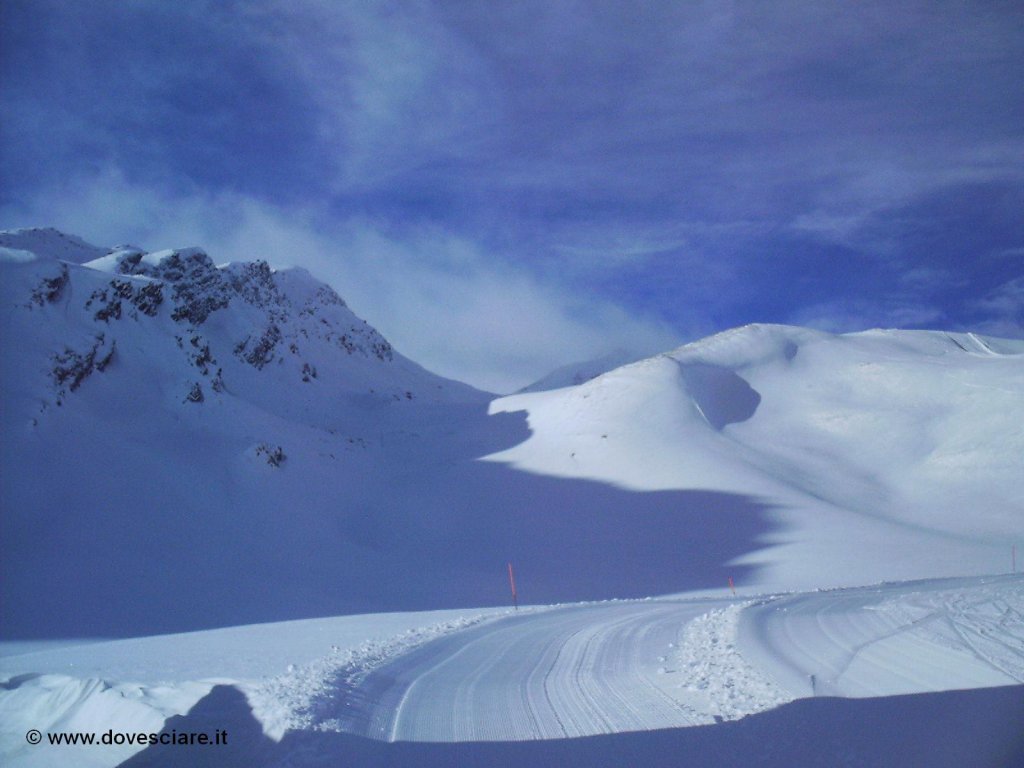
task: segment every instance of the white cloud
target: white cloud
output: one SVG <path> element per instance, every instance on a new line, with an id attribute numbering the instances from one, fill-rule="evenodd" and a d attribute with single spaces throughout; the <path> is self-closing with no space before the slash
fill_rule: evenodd
<path id="1" fill-rule="evenodd" d="M 1002 284 L 981 298 L 969 303 L 971 309 L 987 316 L 986 320 L 979 324 L 979 329 L 989 334 L 1018 338 L 1024 335 L 1024 277 L 1017 277 Z"/>
<path id="2" fill-rule="evenodd" d="M 802 308 L 790 316 L 789 323 L 835 333 L 855 332 L 876 328 L 937 328 L 943 325 L 943 312 L 936 307 L 906 299 L 902 301 L 894 299 L 876 301 L 865 299 L 861 300 L 840 300 L 825 302 Z"/>
<path id="3" fill-rule="evenodd" d="M 431 3 L 412 0 L 397 6 L 390 2 L 338 3 L 321 0 L 300 0 L 291 3 L 259 2 L 246 7 L 244 31 L 266 51 L 271 51 L 299 86 L 313 97 L 319 110 L 309 118 L 316 120 L 325 151 L 324 168 L 334 171 L 336 189 L 363 190 L 386 184 L 395 176 L 438 159 L 466 158 L 497 124 L 495 91 L 480 56 L 440 21 Z"/>
<path id="4" fill-rule="evenodd" d="M 414 351 L 413 357 L 429 367 L 494 391 L 507 391 L 523 386 L 562 364 L 595 357 L 618 347 L 649 355 L 676 346 L 679 336 L 654 319 L 633 317 L 615 305 L 588 297 L 570 295 L 562 286 L 541 283 L 533 276 L 485 253 L 471 242 L 434 230 L 418 231 L 397 239 L 383 235 L 365 224 L 349 227 L 345 261 L 375 265 L 374 285 L 367 293 L 387 310 L 367 307 L 364 314 L 401 349 Z"/>

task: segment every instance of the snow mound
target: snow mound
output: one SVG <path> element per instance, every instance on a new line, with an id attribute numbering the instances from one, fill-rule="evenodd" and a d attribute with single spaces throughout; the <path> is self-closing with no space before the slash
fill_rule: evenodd
<path id="1" fill-rule="evenodd" d="M 689 708 L 704 715 L 707 723 L 734 720 L 779 706 L 790 701 L 794 698 L 745 660 L 737 645 L 739 620 L 742 612 L 750 603 L 739 603 L 720 609 L 715 609 L 695 619 L 686 626 L 673 661 L 679 671 L 680 680 L 674 693 Z"/>
<path id="2" fill-rule="evenodd" d="M 47 733 L 61 732 L 103 734 L 112 729 L 120 733 L 159 733 L 168 717 L 185 713 L 212 688 L 212 684 L 183 682 L 170 686 L 149 687 L 130 683 L 112 683 L 96 678 L 76 678 L 61 674 L 28 674 L 12 678 L 0 685 L 0 755 L 6 765 L 33 766 L 70 765 L 89 766 L 112 766 L 128 758 L 142 747 L 135 745 L 108 745 L 100 748 L 90 745 L 52 745 L 44 741 L 37 745 L 26 744 L 25 734 L 31 728 Z"/>
<path id="3" fill-rule="evenodd" d="M 525 413 L 532 431 L 529 440 L 486 458 L 537 475 L 593 480 L 641 492 L 702 489 L 725 493 L 741 493 L 773 503 L 775 528 L 763 537 L 764 547 L 732 561 L 758 570 L 758 583 L 765 589 L 812 588 L 966 573 L 987 574 L 1006 566 L 1012 543 L 1022 546 L 1018 523 L 1024 512 L 1024 433 L 1017 427 L 1024 419 L 1024 342 L 945 332 L 878 330 L 840 335 L 779 325 L 753 325 L 720 333 L 662 355 L 613 370 L 576 387 L 508 396 L 492 402 L 491 413 Z"/>

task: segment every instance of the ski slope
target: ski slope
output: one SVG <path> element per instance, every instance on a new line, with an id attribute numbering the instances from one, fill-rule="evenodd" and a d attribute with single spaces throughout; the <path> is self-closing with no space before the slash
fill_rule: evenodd
<path id="1" fill-rule="evenodd" d="M 1 757 L 6 765 L 115 765 L 131 756 L 131 751 L 24 745 L 26 729 L 81 730 L 131 726 L 146 730 L 229 730 L 238 736 L 233 749 L 216 753 L 216 765 L 319 765 L 361 754 L 376 756 L 366 764 L 421 765 L 459 744 L 488 744 L 488 759 L 510 763 L 524 742 L 577 745 L 586 753 L 599 737 L 617 739 L 640 764 L 658 764 L 658 744 L 670 733 L 709 747 L 709 754 L 739 764 L 790 765 L 802 756 L 788 731 L 771 736 L 770 760 L 757 740 L 731 738 L 777 724 L 812 732 L 859 765 L 858 756 L 876 755 L 877 743 L 848 743 L 834 720 L 854 712 L 873 717 L 884 711 L 903 719 L 902 730 L 928 742 L 917 747 L 922 764 L 949 765 L 948 739 L 971 745 L 978 766 L 1004 766 L 1024 757 L 1024 575 L 881 584 L 871 587 L 735 599 L 681 598 L 607 602 L 466 613 L 399 614 L 294 622 L 98 644 L 0 658 Z M 173 754 L 151 747 L 125 764 L 192 765 L 196 753 Z M 988 703 L 985 726 L 952 711 L 935 723 L 932 715 L 965 700 Z M 897 744 L 888 744 L 893 758 L 872 759 L 874 765 L 904 765 Z M 558 746 L 536 754 L 540 765 L 560 754 Z M 854 706 L 836 703 L 853 697 L 872 702 Z M 970 696 L 952 693 L 965 688 L 976 689 Z"/>
<path id="2" fill-rule="evenodd" d="M 1024 413 L 1024 342 L 945 332 L 876 330 L 839 335 L 788 326 L 753 325 L 722 332 L 661 355 L 618 368 L 575 387 L 505 396 L 490 403 L 491 414 L 526 414 L 530 437 L 485 459 L 535 475 L 600 482 L 641 494 L 701 489 L 717 493 L 740 493 L 767 506 L 760 517 L 771 522 L 758 536 L 758 546 L 728 559 L 731 566 L 749 568 L 742 581 L 763 591 L 801 590 L 943 576 L 992 573 L 1010 565 L 1012 545 L 1022 548 L 1024 437 L 1017 414 Z M 739 531 L 738 520 L 717 509 L 712 521 L 693 524 L 697 537 L 717 536 L 718 525 Z"/>
<path id="3" fill-rule="evenodd" d="M 1004 577 L 983 581 L 950 580 L 833 591 L 773 600 L 744 611 L 741 635 L 744 651 L 794 696 L 816 695 L 858 697 L 888 696 L 932 690 L 977 688 L 1024 682 L 1024 591 L 1020 577 Z"/>
<path id="4" fill-rule="evenodd" d="M 322 725 L 386 741 L 504 741 L 579 737 L 602 733 L 695 725 L 703 720 L 700 713 L 680 706 L 659 683 L 660 658 L 670 652 L 680 628 L 707 609 L 703 603 L 623 603 L 566 607 L 511 617 L 437 640 L 373 671 L 352 690 L 343 690 L 331 702 L 337 706 L 324 709 Z"/>
<path id="5" fill-rule="evenodd" d="M 650 600 L 569 606 L 511 616 L 438 639 L 373 669 L 356 684 L 339 685 L 316 707 L 312 725 L 387 741 L 503 741 L 582 737 L 596 734 L 693 726 L 744 717 L 806 696 L 879 696 L 1024 683 L 1024 578 L 1012 577 L 980 581 L 928 582 L 809 593 L 745 603 L 708 600 Z"/>

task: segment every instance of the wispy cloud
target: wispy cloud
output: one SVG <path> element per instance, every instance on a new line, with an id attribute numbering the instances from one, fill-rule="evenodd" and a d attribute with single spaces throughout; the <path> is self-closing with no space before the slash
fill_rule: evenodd
<path id="1" fill-rule="evenodd" d="M 900 328 L 933 329 L 943 327 L 944 313 L 937 307 L 920 304 L 911 304 L 904 300 L 893 300 L 852 299 L 834 301 L 803 307 L 791 317 L 791 323 L 834 333 L 844 333 L 876 328 Z"/>
<path id="2" fill-rule="evenodd" d="M 969 303 L 969 309 L 977 313 L 977 324 L 980 329 L 991 334 L 1013 337 L 1024 337 L 1024 275 L 1008 281 L 998 286 L 984 296 Z"/>
<path id="3" fill-rule="evenodd" d="M 507 341 L 491 345 L 493 366 L 474 358 L 473 327 L 499 337 L 500 318 L 517 316 L 499 295 L 498 285 L 553 330 L 533 337 L 541 358 L 579 359 L 595 346 L 586 322 L 613 336 L 618 326 L 652 342 L 747 322 L 834 317 L 837 324 L 985 323 L 983 298 L 1020 274 L 1011 256 L 1024 240 L 1024 10 L 1016 5 L 864 2 L 845 6 L 801 2 L 626 5 L 612 2 L 445 3 L 426 0 L 198 2 L 189 4 L 7 0 L 0 29 L 0 175 L 5 225 L 55 222 L 56 212 L 124 239 L 197 242 L 214 249 L 247 239 L 308 240 L 311 264 L 335 276 L 354 303 L 375 268 L 405 272 L 382 280 L 418 281 L 420 288 L 366 291 L 368 315 L 390 299 L 448 315 L 448 333 L 465 336 L 447 352 L 410 326 L 408 352 L 441 360 L 465 354 L 466 368 L 515 368 L 520 381 L 542 364 Z M 390 256 L 355 260 L 360 249 Z"/>

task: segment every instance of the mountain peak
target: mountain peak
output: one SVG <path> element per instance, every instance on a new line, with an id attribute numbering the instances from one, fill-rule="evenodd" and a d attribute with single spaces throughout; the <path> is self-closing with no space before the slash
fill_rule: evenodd
<path id="1" fill-rule="evenodd" d="M 173 390 L 174 409 L 226 399 L 239 399 L 281 416 L 311 422 L 335 420 L 338 400 L 361 396 L 377 402 L 407 402 L 420 396 L 430 401 L 454 397 L 477 400 L 485 396 L 467 386 L 435 376 L 395 352 L 386 338 L 353 313 L 333 288 L 317 280 L 304 269 L 273 270 L 265 260 L 217 265 L 204 249 L 196 247 L 148 251 L 129 245 L 105 251 L 52 229 L 4 232 L 0 240 L 16 254 L 3 262 L 7 303 L 17 309 L 10 319 L 12 337 L 34 337 L 33 364 L 13 378 L 47 370 L 48 383 L 26 383 L 20 388 L 42 394 L 42 411 L 50 405 L 73 405 L 86 390 L 101 398 L 120 388 L 111 384 L 122 370 L 141 380 L 158 382 L 160 390 Z M 92 257 L 81 263 L 61 256 Z"/>

